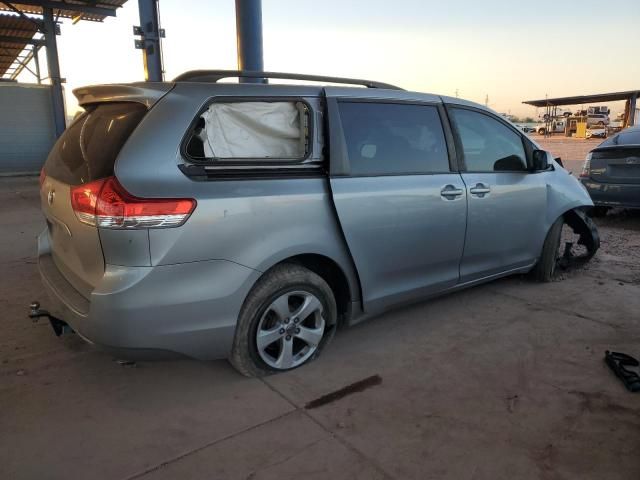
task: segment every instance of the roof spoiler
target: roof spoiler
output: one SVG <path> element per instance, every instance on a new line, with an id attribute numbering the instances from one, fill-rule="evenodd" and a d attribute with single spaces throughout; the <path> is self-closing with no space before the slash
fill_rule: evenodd
<path id="1" fill-rule="evenodd" d="M 361 79 L 301 74 L 276 72 L 249 71 L 245 70 L 193 70 L 184 73 L 175 78 L 172 82 L 208 82 L 215 83 L 222 79 L 229 78 L 245 78 L 266 79 L 271 78 L 275 79 L 300 80 L 342 84 L 359 85 L 369 88 L 377 88 L 399 90 L 403 90 L 402 88 L 389 84 L 380 82 Z"/>
<path id="2" fill-rule="evenodd" d="M 97 85 L 77 88 L 72 91 L 78 100 L 79 105 L 84 106 L 90 104 L 110 102 L 135 102 L 144 104 L 148 108 L 150 108 L 173 88 L 174 84 L 169 83 L 137 82 L 139 83 L 125 84 Z"/>

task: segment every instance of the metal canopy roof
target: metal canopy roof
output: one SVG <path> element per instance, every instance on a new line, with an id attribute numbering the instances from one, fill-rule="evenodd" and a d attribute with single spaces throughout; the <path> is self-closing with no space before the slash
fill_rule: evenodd
<path id="1" fill-rule="evenodd" d="M 91 0 L 19 0 L 15 2 L 8 0 L 0 1 L 0 10 L 16 12 L 18 11 L 27 14 L 42 15 L 43 7 L 53 9 L 55 14 L 62 18 L 71 18 L 77 20 L 95 21 L 100 22 L 109 16 L 115 16 L 116 10 L 122 6 L 128 0 L 99 0 L 95 1 Z"/>
<path id="2" fill-rule="evenodd" d="M 6 74 L 13 74 L 20 66 L 20 62 L 13 66 L 16 60 L 23 61 L 21 54 L 38 30 L 37 25 L 26 19 L 15 15 L 6 15 L 0 14 L 0 78 Z M 28 54 L 23 56 L 26 58 Z"/>
<path id="3" fill-rule="evenodd" d="M 7 78 L 14 79 L 25 69 L 30 70 L 27 65 L 37 54 L 37 50 L 45 44 L 44 37 L 33 38 L 38 32 L 44 33 L 43 21 L 39 18 L 31 16 L 42 16 L 45 8 L 53 10 L 54 19 L 63 18 L 71 18 L 74 22 L 82 20 L 101 22 L 107 17 L 116 15 L 116 10 L 122 6 L 128 0 L 19 0 L 15 3 L 11 0 L 0 0 L 0 11 L 12 12 L 8 14 L 0 14 L 0 78 Z"/>
<path id="4" fill-rule="evenodd" d="M 640 90 L 634 90 L 630 91 L 618 92 L 600 94 L 577 96 L 553 98 L 525 101 L 522 103 L 538 107 L 556 106 L 567 105 L 576 105 L 592 103 L 627 100 L 633 97 L 640 97 Z"/>

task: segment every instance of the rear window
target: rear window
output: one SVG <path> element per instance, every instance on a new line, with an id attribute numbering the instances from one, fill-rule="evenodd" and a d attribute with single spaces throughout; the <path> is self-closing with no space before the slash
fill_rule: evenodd
<path id="1" fill-rule="evenodd" d="M 86 111 L 76 118 L 54 145 L 48 157 L 45 167 L 46 174 L 66 184 L 77 185 L 86 183 L 113 175 L 115 160 L 122 147 L 148 110 L 143 104 L 128 102 L 120 103 L 106 103 L 87 107 Z"/>
<path id="2" fill-rule="evenodd" d="M 600 146 L 632 145 L 640 145 L 640 129 L 636 129 L 626 132 L 624 131 L 610 138 L 603 142 Z"/>

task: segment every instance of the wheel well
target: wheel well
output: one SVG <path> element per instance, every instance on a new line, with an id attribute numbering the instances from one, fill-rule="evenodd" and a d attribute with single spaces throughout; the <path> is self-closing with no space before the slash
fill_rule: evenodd
<path id="1" fill-rule="evenodd" d="M 351 313 L 351 294 L 348 281 L 346 276 L 338 264 L 330 258 L 317 254 L 301 254 L 284 260 L 279 263 L 295 263 L 309 269 L 324 279 L 333 291 L 335 297 L 339 322 L 348 318 Z"/>

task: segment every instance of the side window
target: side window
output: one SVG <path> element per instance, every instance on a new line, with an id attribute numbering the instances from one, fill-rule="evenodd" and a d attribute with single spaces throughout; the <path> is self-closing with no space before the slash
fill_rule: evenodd
<path id="1" fill-rule="evenodd" d="M 475 172 L 516 171 L 527 171 L 526 156 L 521 136 L 498 120 L 488 115 L 467 109 L 453 108 L 451 111 L 462 145 L 466 171 Z"/>
<path id="2" fill-rule="evenodd" d="M 306 103 L 298 101 L 243 101 L 241 102 L 214 102 L 201 114 L 187 144 L 186 151 L 189 156 L 197 160 L 220 161 L 246 160 L 256 162 L 274 160 L 296 161 L 306 158 L 310 150 L 309 112 Z"/>
<path id="3" fill-rule="evenodd" d="M 348 155 L 352 175 L 419 174 L 449 172 L 448 156 L 444 134 L 437 108 L 433 106 L 363 102 L 339 102 L 339 109 Z"/>

